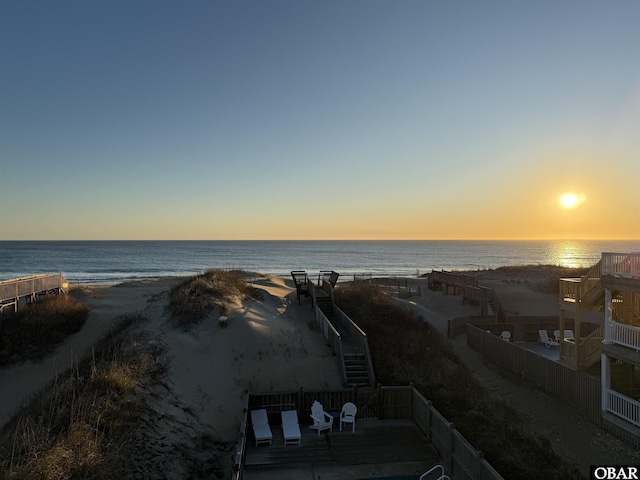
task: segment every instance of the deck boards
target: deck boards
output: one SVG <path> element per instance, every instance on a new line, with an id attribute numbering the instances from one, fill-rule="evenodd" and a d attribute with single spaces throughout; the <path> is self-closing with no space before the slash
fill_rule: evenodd
<path id="1" fill-rule="evenodd" d="M 348 425 L 343 432 L 339 432 L 339 425 L 335 425 L 333 432 L 324 431 L 318 436 L 317 431 L 311 429 L 306 425 L 301 425 L 301 444 L 285 446 L 281 426 L 272 426 L 273 441 L 271 446 L 256 446 L 250 439 L 246 455 L 245 469 L 259 468 L 263 466 L 284 466 L 296 464 L 322 464 L 345 465 L 397 463 L 401 462 L 418 461 L 437 463 L 438 456 L 433 447 L 411 420 L 379 420 L 373 419 L 357 421 L 355 435 Z"/>

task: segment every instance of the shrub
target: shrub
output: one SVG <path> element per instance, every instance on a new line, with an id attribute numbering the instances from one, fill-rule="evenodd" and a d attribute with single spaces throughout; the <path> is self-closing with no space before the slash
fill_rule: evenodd
<path id="1" fill-rule="evenodd" d="M 230 302 L 236 299 L 243 299 L 249 297 L 256 297 L 259 293 L 247 284 L 239 274 L 219 269 L 215 269 L 187 279 L 172 288 L 169 293 L 169 301 L 168 310 L 182 325 L 187 326 L 198 324 L 216 307 L 228 311 Z"/>
<path id="2" fill-rule="evenodd" d="M 79 331 L 87 319 L 90 311 L 89 306 L 76 300 L 71 294 L 46 296 L 22 309 L 2 322 L 0 349 L 0 364 L 10 363 L 27 359 L 38 360 L 44 357 L 68 336 Z"/>

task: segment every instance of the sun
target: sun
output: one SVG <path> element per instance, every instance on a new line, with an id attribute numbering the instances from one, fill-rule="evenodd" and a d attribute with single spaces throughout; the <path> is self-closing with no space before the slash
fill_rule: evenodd
<path id="1" fill-rule="evenodd" d="M 562 208 L 569 210 L 574 209 L 581 205 L 585 200 L 585 196 L 583 195 L 572 192 L 568 192 L 561 195 L 559 199 L 559 203 Z"/>

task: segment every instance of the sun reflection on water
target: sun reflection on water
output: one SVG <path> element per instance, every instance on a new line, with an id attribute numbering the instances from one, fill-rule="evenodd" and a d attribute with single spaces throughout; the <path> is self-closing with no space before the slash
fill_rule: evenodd
<path id="1" fill-rule="evenodd" d="M 549 260 L 549 264 L 573 268 L 586 267 L 597 263 L 598 259 L 591 258 L 588 251 L 585 247 L 584 242 L 565 241 L 563 242 L 555 242 L 550 245 Z"/>

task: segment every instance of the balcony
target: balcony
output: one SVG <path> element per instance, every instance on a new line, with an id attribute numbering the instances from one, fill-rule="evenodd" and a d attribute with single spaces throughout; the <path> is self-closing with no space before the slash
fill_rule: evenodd
<path id="1" fill-rule="evenodd" d="M 601 266 L 602 264 L 602 280 L 606 288 L 640 292 L 640 253 L 602 253 Z"/>
<path id="2" fill-rule="evenodd" d="M 601 282 L 601 263 L 600 261 L 584 275 L 579 278 L 560 278 L 560 308 L 571 311 L 577 311 L 580 307 L 583 311 L 588 310 L 600 310 L 604 300 L 604 291 Z"/>
<path id="3" fill-rule="evenodd" d="M 625 324 L 607 320 L 606 325 L 607 330 L 606 335 L 607 340 L 620 345 L 640 351 L 640 327 Z"/>
<path id="4" fill-rule="evenodd" d="M 606 404 L 604 408 L 606 411 L 621 418 L 635 426 L 640 428 L 640 402 L 634 400 L 611 389 L 607 389 L 605 397 Z"/>

